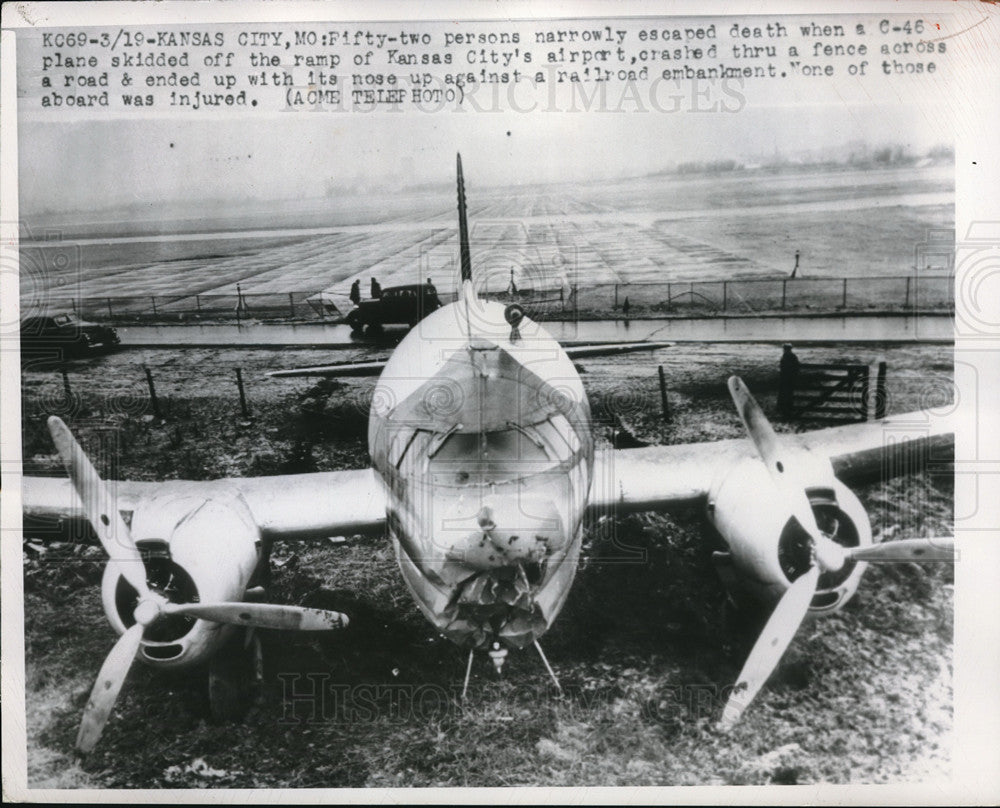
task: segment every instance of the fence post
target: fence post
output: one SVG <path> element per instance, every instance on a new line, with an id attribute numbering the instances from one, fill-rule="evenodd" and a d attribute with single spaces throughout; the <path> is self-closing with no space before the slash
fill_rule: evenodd
<path id="1" fill-rule="evenodd" d="M 781 309 L 785 310 L 786 306 L 787 292 L 787 279 L 783 279 L 782 284 L 782 292 Z"/>
<path id="2" fill-rule="evenodd" d="M 155 296 L 151 296 L 152 309 L 155 316 L 158 313 L 155 300 Z"/>
<path id="3" fill-rule="evenodd" d="M 64 360 L 60 368 L 63 382 L 65 404 L 68 411 L 71 408 L 72 396 L 66 365 Z"/>
<path id="4" fill-rule="evenodd" d="M 196 308 L 198 313 L 200 313 L 201 312 L 200 295 L 195 295 Z"/>
<path id="5" fill-rule="evenodd" d="M 147 365 L 143 367 L 146 377 L 150 395 L 151 408 L 152 408 L 154 416 L 158 419 L 162 419 L 162 414 L 160 410 L 159 405 L 151 372 Z"/>
<path id="6" fill-rule="evenodd" d="M 614 285 L 614 307 L 613 305 L 614 310 L 618 310 L 618 285 L 616 282 Z"/>
<path id="7" fill-rule="evenodd" d="M 727 310 L 728 296 L 728 282 L 723 280 L 723 299 L 722 310 L 725 311 Z"/>
<path id="8" fill-rule="evenodd" d="M 845 277 L 842 282 L 842 304 L 841 308 L 846 310 L 847 306 L 847 293 L 848 279 Z"/>
<path id="9" fill-rule="evenodd" d="M 289 291 L 288 295 L 290 311 L 290 314 L 293 318 L 295 315 L 295 307 L 293 293 Z"/>
<path id="10" fill-rule="evenodd" d="M 667 310 L 670 311 L 672 310 L 672 283 L 668 281 L 667 286 Z"/>
<path id="11" fill-rule="evenodd" d="M 236 376 L 240 402 L 242 416 L 246 419 L 250 417 L 250 415 L 246 400 L 241 368 L 237 367 L 236 370 Z"/>
<path id="12" fill-rule="evenodd" d="M 910 305 L 911 283 L 911 276 L 906 276 L 905 294 L 904 305 L 904 309 L 908 309 Z"/>
<path id="13" fill-rule="evenodd" d="M 663 366 L 661 364 L 658 368 L 658 372 L 662 413 L 664 422 L 669 423 L 670 417 Z"/>
<path id="14" fill-rule="evenodd" d="M 875 419 L 879 420 L 885 417 L 886 401 L 886 391 L 885 387 L 887 366 L 885 361 L 880 361 L 878 365 L 876 381 L 875 404 Z"/>
<path id="15" fill-rule="evenodd" d="M 864 422 L 870 420 L 870 368 L 865 366 L 862 379 L 862 413 Z"/>

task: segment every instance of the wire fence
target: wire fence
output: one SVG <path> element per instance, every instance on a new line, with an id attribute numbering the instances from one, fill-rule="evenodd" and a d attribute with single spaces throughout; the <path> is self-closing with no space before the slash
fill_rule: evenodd
<path id="1" fill-rule="evenodd" d="M 910 275 L 889 277 L 857 278 L 747 279 L 743 280 L 605 284 L 561 288 L 539 291 L 523 290 L 490 296 L 500 300 L 516 299 L 534 319 L 629 317 L 750 315 L 780 312 L 907 311 L 952 311 L 954 307 L 953 278 L 949 275 L 926 276 Z"/>
<path id="2" fill-rule="evenodd" d="M 87 320 L 122 322 L 172 322 L 190 320 L 220 320 L 257 319 L 266 320 L 311 319 L 330 316 L 321 304 L 318 291 L 295 291 L 263 294 L 207 294 L 120 296 L 73 298 L 56 296 L 47 299 L 49 311 L 72 311 Z"/>
<path id="3" fill-rule="evenodd" d="M 912 274 L 903 276 L 823 278 L 762 278 L 717 281 L 678 281 L 651 283 L 570 284 L 541 289 L 522 288 L 484 294 L 492 300 L 521 303 L 530 317 L 541 320 L 592 319 L 631 317 L 749 315 L 780 312 L 907 311 L 954 311 L 954 277 L 950 274 Z M 345 297 L 314 290 L 271 293 L 195 294 L 89 297 L 48 297 L 48 311 L 72 311 L 84 319 L 119 323 L 252 320 L 337 320 L 347 313 L 353 304 Z M 453 301 L 458 294 L 438 292 L 443 303 Z"/>

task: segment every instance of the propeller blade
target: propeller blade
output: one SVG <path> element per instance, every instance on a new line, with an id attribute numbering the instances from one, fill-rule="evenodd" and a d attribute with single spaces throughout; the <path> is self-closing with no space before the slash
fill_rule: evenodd
<path id="1" fill-rule="evenodd" d="M 242 602 L 205 602 L 207 603 L 165 604 L 160 608 L 162 614 L 180 614 L 215 622 L 272 629 L 314 631 L 331 630 L 345 628 L 349 622 L 346 615 L 333 611 L 289 605 Z"/>
<path id="2" fill-rule="evenodd" d="M 727 732 L 734 726 L 773 672 L 798 629 L 807 612 L 818 583 L 820 571 L 818 566 L 814 565 L 807 572 L 796 579 L 782 597 L 761 633 L 744 666 L 725 706 L 718 727 Z"/>
<path id="3" fill-rule="evenodd" d="M 83 753 L 89 753 L 96 745 L 107 722 L 140 645 L 144 628 L 141 623 L 136 623 L 121 636 L 102 665 L 86 706 L 76 742 L 77 748 Z"/>
<path id="4" fill-rule="evenodd" d="M 939 537 L 937 538 L 923 538 L 892 541 L 861 547 L 853 548 L 847 551 L 847 557 L 856 561 L 879 562 L 934 561 L 954 562 L 954 539 L 950 537 Z"/>
<path id="5" fill-rule="evenodd" d="M 142 597 L 149 593 L 145 569 L 140 555 L 106 485 L 101 479 L 91 462 L 64 422 L 56 416 L 51 416 L 47 422 L 50 433 L 73 485 L 83 505 L 86 516 L 110 558 L 117 563 L 121 573 Z"/>
<path id="6" fill-rule="evenodd" d="M 776 433 L 753 396 L 740 378 L 734 375 L 727 380 L 731 396 L 749 437 L 757 449 L 777 488 L 785 496 L 790 512 L 813 539 L 817 560 L 824 569 L 836 571 L 844 566 L 844 554 L 842 548 L 821 533 L 796 464 L 794 450 L 782 445 Z"/>

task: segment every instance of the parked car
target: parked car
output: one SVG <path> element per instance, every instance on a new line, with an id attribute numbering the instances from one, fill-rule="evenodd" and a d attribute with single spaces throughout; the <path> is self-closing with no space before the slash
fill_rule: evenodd
<path id="1" fill-rule="evenodd" d="M 360 333 L 366 326 L 370 329 L 377 329 L 388 324 L 404 324 L 412 327 L 424 317 L 442 306 L 434 286 L 427 283 L 384 288 L 380 298 L 363 300 L 350 311 L 345 318 L 352 331 Z"/>
<path id="2" fill-rule="evenodd" d="M 51 352 L 55 349 L 61 350 L 63 358 L 82 355 L 101 350 L 109 350 L 120 343 L 120 338 L 114 328 L 79 319 L 74 313 L 60 312 L 48 315 L 26 317 L 21 323 L 20 329 L 21 347 L 22 351 Z"/>

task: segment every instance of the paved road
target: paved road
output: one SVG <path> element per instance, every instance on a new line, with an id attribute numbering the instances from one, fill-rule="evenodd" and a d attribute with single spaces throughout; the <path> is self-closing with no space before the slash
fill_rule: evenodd
<path id="1" fill-rule="evenodd" d="M 853 315 L 809 317 L 797 316 L 669 319 L 620 321 L 547 322 L 544 327 L 563 343 L 630 342 L 654 339 L 687 342 L 792 342 L 796 344 L 821 343 L 909 342 L 948 343 L 953 341 L 953 318 L 949 315 L 928 314 L 915 317 L 886 315 L 874 316 Z M 318 346 L 332 348 L 355 348 L 375 345 L 392 346 L 404 335 L 405 329 L 387 328 L 381 340 L 353 336 L 346 325 L 303 324 L 189 325 L 131 326 L 118 328 L 124 348 L 162 346 L 211 347 Z"/>

